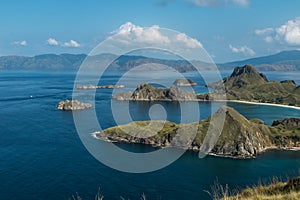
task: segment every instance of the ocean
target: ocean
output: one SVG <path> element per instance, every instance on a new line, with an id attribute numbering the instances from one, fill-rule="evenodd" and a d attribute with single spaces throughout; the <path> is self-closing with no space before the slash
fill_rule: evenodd
<path id="1" fill-rule="evenodd" d="M 71 199 L 77 192 L 83 200 L 94 199 L 98 191 L 107 199 L 139 199 L 142 194 L 146 195 L 148 199 L 212 199 L 207 191 L 211 191 L 211 186 L 217 181 L 221 184 L 227 184 L 232 189 L 239 189 L 256 184 L 260 181 L 268 183 L 275 175 L 283 179 L 299 175 L 300 163 L 300 152 L 272 150 L 260 155 L 255 159 L 239 160 L 209 156 L 199 160 L 197 152 L 187 152 L 176 161 L 167 167 L 157 171 L 141 174 L 136 174 L 121 172 L 110 168 L 96 160 L 86 149 L 82 143 L 76 131 L 72 113 L 55 110 L 59 101 L 71 98 L 74 81 L 76 74 L 65 72 L 56 73 L 44 72 L 27 72 L 1 71 L 0 76 L 0 194 L 0 199 L 20 199 L 24 200 L 45 199 Z M 300 117 L 300 111 L 289 108 L 233 103 L 227 103 L 248 118 L 260 118 L 270 125 L 273 120 L 289 117 Z M 111 99 L 112 89 L 99 89 L 96 94 L 95 105 L 99 122 L 104 129 L 116 125 L 111 109 Z M 144 120 L 149 119 L 148 111 L 154 103 L 148 102 L 130 102 L 129 108 L 132 119 L 137 120 Z M 165 108 L 168 120 L 180 123 L 180 110 L 176 102 L 162 102 L 158 103 Z M 293 79 L 300 85 L 300 72 L 264 72 L 270 80 L 280 80 Z M 141 152 L 154 151 L 153 147 L 135 144 L 118 144 L 119 147 L 133 152 Z M 211 114 L 210 103 L 198 102 L 201 114 L 199 119 L 204 119 Z M 101 84 L 116 83 L 120 76 L 116 74 L 108 74 L 101 79 Z M 205 91 L 204 82 L 190 73 L 185 73 L 186 77 L 190 77 L 200 84 L 194 89 L 199 93 Z M 159 79 L 163 82 L 166 78 L 160 73 L 153 73 L 154 81 Z M 113 101 L 115 106 L 123 106 L 124 102 Z M 222 71 L 223 76 L 230 74 L 230 71 Z M 133 77 L 136 82 L 145 80 Z M 88 127 L 92 131 L 97 131 L 95 127 Z M 132 85 L 125 90 L 131 90 L 135 87 Z M 90 112 L 89 110 L 85 110 L 80 112 Z M 208 74 L 213 72 L 202 72 Z M 96 77 L 91 75 L 91 79 Z"/>

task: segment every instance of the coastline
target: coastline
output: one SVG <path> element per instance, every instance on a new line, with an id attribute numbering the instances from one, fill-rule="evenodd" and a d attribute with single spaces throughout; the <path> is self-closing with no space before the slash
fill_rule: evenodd
<path id="1" fill-rule="evenodd" d="M 254 102 L 249 101 L 235 100 L 218 100 L 216 101 L 225 102 L 230 102 L 239 103 L 248 104 L 259 105 L 272 106 L 279 107 L 288 108 L 300 110 L 300 107 L 294 106 L 285 105 L 281 104 L 270 103 Z"/>
<path id="2" fill-rule="evenodd" d="M 283 147 L 271 146 L 265 148 L 261 151 L 256 154 L 258 155 L 252 156 L 237 156 L 222 154 L 224 155 L 220 154 L 213 153 L 211 152 L 207 153 L 207 156 L 211 156 L 215 157 L 226 158 L 241 160 L 248 159 L 254 159 L 258 156 L 263 154 L 270 150 L 287 151 L 299 151 L 300 153 L 300 147 Z M 95 139 L 110 143 L 119 143 L 136 144 L 132 142 L 120 141 L 116 141 L 110 140 L 106 138 L 102 137 L 97 137 L 97 133 L 98 134 L 102 132 L 97 131 L 96 132 L 90 133 L 92 137 L 96 138 Z M 154 148 L 161 148 L 172 147 L 170 146 L 161 146 L 149 144 L 135 143 L 138 144 L 145 145 L 149 145 L 153 147 Z M 186 151 L 193 152 L 199 152 L 199 149 L 187 148 Z"/>

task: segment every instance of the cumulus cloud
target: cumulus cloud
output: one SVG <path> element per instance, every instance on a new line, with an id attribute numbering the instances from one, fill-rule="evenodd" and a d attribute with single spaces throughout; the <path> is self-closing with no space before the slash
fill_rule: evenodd
<path id="1" fill-rule="evenodd" d="M 185 47 L 190 48 L 197 48 L 202 47 L 202 44 L 197 40 L 189 37 L 185 34 L 183 33 L 179 33 L 174 36 L 169 36 L 171 35 L 164 34 L 163 30 L 157 25 L 156 25 L 146 28 L 135 25 L 130 22 L 128 22 L 122 25 L 121 25 L 119 29 L 113 32 L 114 36 L 114 40 L 118 40 L 117 41 L 125 44 L 129 44 L 133 43 L 137 44 L 146 45 L 158 44 L 167 46 L 170 45 L 176 45 Z M 110 39 L 112 38 L 107 38 Z"/>
<path id="2" fill-rule="evenodd" d="M 58 46 L 59 44 L 59 43 L 56 39 L 52 38 L 50 38 L 47 40 L 47 44 L 53 46 Z"/>
<path id="3" fill-rule="evenodd" d="M 193 48 L 202 47 L 202 45 L 198 40 L 191 38 L 189 38 L 186 34 L 182 33 L 180 33 L 175 36 L 175 41 L 181 42 L 187 46 L 188 47 Z"/>
<path id="4" fill-rule="evenodd" d="M 230 50 L 234 53 L 241 53 L 247 56 L 254 56 L 256 54 L 254 50 L 249 47 L 245 45 L 240 47 L 235 47 L 231 45 L 229 45 Z"/>
<path id="5" fill-rule="evenodd" d="M 255 34 L 259 36 L 262 36 L 263 38 L 266 42 L 270 42 L 277 41 L 285 43 L 292 46 L 299 46 L 300 44 L 300 17 L 297 18 L 293 20 L 290 20 L 278 27 L 272 28 L 268 28 L 259 30 L 255 30 Z"/>
<path id="6" fill-rule="evenodd" d="M 300 45 L 300 17 L 299 17 L 294 20 L 290 20 L 276 29 L 276 34 L 277 32 L 276 38 L 281 37 L 290 45 Z"/>
<path id="7" fill-rule="evenodd" d="M 68 41 L 70 42 L 66 42 L 62 45 L 66 47 L 71 47 L 75 48 L 80 47 L 80 45 L 77 41 L 73 40 Z"/>
<path id="8" fill-rule="evenodd" d="M 248 6 L 250 2 L 250 0 L 188 0 L 191 2 L 195 5 L 197 6 L 204 7 L 208 7 L 224 5 L 229 5 L 231 4 L 241 6 Z"/>
<path id="9" fill-rule="evenodd" d="M 28 45 L 26 40 L 22 40 L 24 41 L 16 41 L 12 44 L 19 46 L 27 46 Z"/>

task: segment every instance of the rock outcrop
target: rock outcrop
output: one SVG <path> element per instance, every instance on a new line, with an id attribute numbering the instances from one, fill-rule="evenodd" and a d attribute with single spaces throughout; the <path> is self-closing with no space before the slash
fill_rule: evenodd
<path id="1" fill-rule="evenodd" d="M 282 126 L 286 128 L 300 128 L 300 119 L 298 118 L 286 118 L 288 119 L 275 120 L 272 125 L 273 126 Z"/>
<path id="2" fill-rule="evenodd" d="M 225 122 L 221 134 L 216 143 L 211 149 L 210 153 L 222 156 L 227 156 L 237 158 L 249 158 L 254 157 L 258 154 L 261 153 L 270 148 L 289 148 L 300 147 L 300 134 L 299 125 L 297 129 L 293 128 L 276 126 L 267 126 L 259 119 L 249 120 L 236 111 L 232 108 L 224 106 L 219 109 L 214 115 L 220 115 L 221 113 L 225 113 Z M 177 124 L 172 122 L 154 121 L 143 121 L 133 122 L 125 125 L 109 128 L 101 132 L 94 133 L 98 138 L 109 141 L 147 144 L 160 147 L 171 146 L 181 147 L 190 133 L 195 128 L 197 128 L 197 135 L 191 142 L 188 147 L 188 149 L 198 151 L 203 144 L 210 122 L 211 117 L 201 121 L 188 124 Z M 186 134 L 182 142 L 178 139 L 176 143 L 173 140 L 176 136 L 179 129 Z M 157 127 L 163 127 L 158 131 Z M 146 137 L 148 135 L 151 137 Z"/>
<path id="3" fill-rule="evenodd" d="M 190 79 L 181 78 L 177 78 L 179 79 L 176 79 L 174 83 L 173 82 L 174 85 L 183 87 L 186 86 L 196 86 L 197 84 L 197 83 Z"/>
<path id="4" fill-rule="evenodd" d="M 77 100 L 67 100 L 65 101 L 60 101 L 57 106 L 57 109 L 60 110 L 65 111 L 80 110 L 87 109 L 92 107 L 92 105 L 88 103 L 84 103 Z"/>
<path id="5" fill-rule="evenodd" d="M 143 101 L 193 101 L 197 100 L 197 95 L 193 92 L 184 91 L 179 88 L 175 86 L 171 86 L 170 88 L 156 88 L 149 84 L 143 83 L 138 86 L 134 92 L 127 92 L 114 94 L 112 98 L 114 99 L 121 100 Z"/>

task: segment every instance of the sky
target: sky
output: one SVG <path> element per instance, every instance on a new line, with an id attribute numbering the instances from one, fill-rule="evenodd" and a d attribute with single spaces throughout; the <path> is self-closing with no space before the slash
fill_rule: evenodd
<path id="1" fill-rule="evenodd" d="M 165 28 L 175 30 L 182 34 L 177 36 L 177 41 L 183 42 L 187 47 L 192 48 L 202 46 L 217 63 L 244 59 L 277 53 L 284 50 L 300 49 L 300 0 L 170 0 L 124 0 L 120 1 L 112 0 L 79 0 L 75 1 L 67 0 L 45 0 L 41 1 L 31 0 L 3 0 L 0 4 L 0 55 L 19 55 L 30 56 L 48 53 L 88 53 L 98 44 L 115 34 L 134 34 L 135 39 L 142 40 L 156 34 L 158 42 L 161 38 L 163 42 L 177 42 L 169 38 L 161 37 L 161 29 Z"/>

